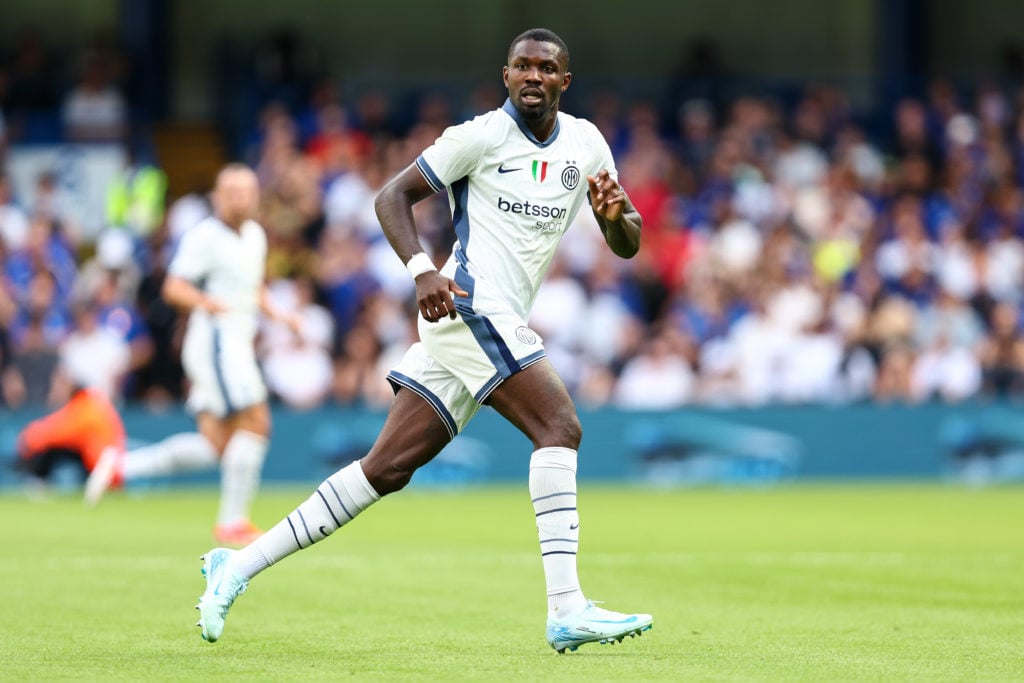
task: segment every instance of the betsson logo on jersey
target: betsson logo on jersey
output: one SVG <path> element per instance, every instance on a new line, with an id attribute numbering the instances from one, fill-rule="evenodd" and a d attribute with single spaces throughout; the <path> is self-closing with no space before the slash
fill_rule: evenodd
<path id="1" fill-rule="evenodd" d="M 567 214 L 567 209 L 553 206 L 545 206 L 527 201 L 520 202 L 516 201 L 511 202 L 499 196 L 497 203 L 499 210 L 510 213 L 519 214 L 548 220 L 537 221 L 533 228 L 538 230 L 552 232 L 560 230 Z"/>

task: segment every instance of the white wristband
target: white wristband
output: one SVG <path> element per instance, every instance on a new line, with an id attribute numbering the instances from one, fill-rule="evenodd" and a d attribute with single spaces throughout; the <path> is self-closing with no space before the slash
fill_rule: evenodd
<path id="1" fill-rule="evenodd" d="M 406 264 L 406 268 L 414 279 L 425 272 L 432 271 L 436 271 L 436 268 L 428 255 L 422 251 L 413 255 Z"/>

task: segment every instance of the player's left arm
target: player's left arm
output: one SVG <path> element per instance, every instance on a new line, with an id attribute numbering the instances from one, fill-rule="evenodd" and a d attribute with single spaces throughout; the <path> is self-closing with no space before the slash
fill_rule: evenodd
<path id="1" fill-rule="evenodd" d="M 639 251 L 642 222 L 642 218 L 633 205 L 624 190 L 612 176 L 607 169 L 603 169 L 595 176 L 588 175 L 589 197 L 592 209 L 607 244 L 614 253 L 623 258 L 631 258 Z"/>

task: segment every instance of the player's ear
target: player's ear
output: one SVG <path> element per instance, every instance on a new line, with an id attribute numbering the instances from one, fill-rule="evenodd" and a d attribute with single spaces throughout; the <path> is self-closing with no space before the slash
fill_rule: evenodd
<path id="1" fill-rule="evenodd" d="M 561 87 L 561 91 L 564 92 L 567 90 L 572 79 L 572 73 L 567 71 L 563 77 L 563 82 Z"/>
<path id="2" fill-rule="evenodd" d="M 506 65 L 502 67 L 502 72 L 503 82 L 506 88 L 508 88 L 509 82 L 509 67 Z"/>

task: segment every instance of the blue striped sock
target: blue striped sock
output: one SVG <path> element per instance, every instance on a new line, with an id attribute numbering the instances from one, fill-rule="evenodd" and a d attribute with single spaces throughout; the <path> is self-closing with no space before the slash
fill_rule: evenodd
<path id="1" fill-rule="evenodd" d="M 231 560 L 232 569 L 245 578 L 250 578 L 272 564 L 297 551 L 306 548 L 323 539 L 352 520 L 380 497 L 367 480 L 358 461 L 350 464 L 327 478 L 308 499 L 252 544 L 239 551 Z"/>
<path id="2" fill-rule="evenodd" d="M 576 559 L 579 543 L 579 518 L 577 508 L 576 473 L 577 451 L 560 447 L 540 448 L 532 454 L 530 465 L 529 488 L 535 512 L 547 589 L 549 613 L 555 618 L 561 618 L 582 609 L 586 602 L 579 584 L 576 565 Z"/>

